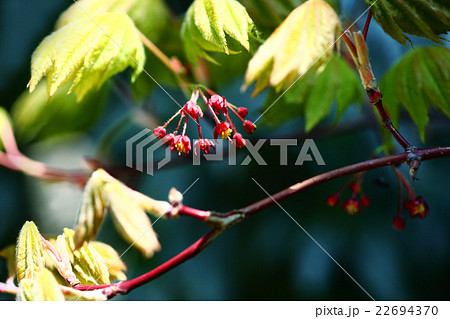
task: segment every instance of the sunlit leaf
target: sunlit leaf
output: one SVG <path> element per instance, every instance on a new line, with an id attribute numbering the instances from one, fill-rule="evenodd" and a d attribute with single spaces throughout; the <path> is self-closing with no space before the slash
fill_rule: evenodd
<path id="1" fill-rule="evenodd" d="M 418 127 L 422 141 L 425 137 L 425 129 L 428 122 L 428 107 L 433 105 L 450 118 L 450 98 L 448 92 L 450 92 L 450 49 L 443 47 L 433 46 L 435 47 L 423 47 L 410 51 L 398 61 L 384 77 L 379 85 L 383 94 L 383 102 L 388 111 L 393 117 L 394 124 L 398 124 L 399 110 L 402 104 Z"/>
<path id="2" fill-rule="evenodd" d="M 33 288 L 34 292 L 34 300 L 39 301 L 63 301 L 65 300 L 60 287 L 58 283 L 53 275 L 49 270 L 45 268 L 39 272 L 36 277 Z"/>
<path id="3" fill-rule="evenodd" d="M 161 247 L 157 239 L 156 234 L 153 229 L 150 221 L 145 212 L 134 199 L 130 197 L 124 189 L 121 183 L 117 181 L 117 182 L 107 184 L 104 188 L 104 197 L 108 204 L 109 210 L 113 218 L 114 224 L 119 232 L 127 241 L 135 246 L 147 257 L 152 257 L 155 251 L 159 251 Z"/>
<path id="4" fill-rule="evenodd" d="M 24 278 L 19 284 L 19 292 L 16 297 L 16 300 L 21 301 L 33 301 L 35 300 L 35 296 L 34 287 L 35 279 L 28 279 Z"/>
<path id="5" fill-rule="evenodd" d="M 115 225 L 120 234 L 129 242 L 135 246 L 147 257 L 153 256 L 154 252 L 160 250 L 160 246 L 156 234 L 152 228 L 150 219 L 145 212 L 147 211 L 152 214 L 159 217 L 168 212 L 172 207 L 168 202 L 155 200 L 145 195 L 133 190 L 111 176 L 107 172 L 102 169 L 98 169 L 92 175 L 86 186 L 75 234 L 75 241 L 76 247 L 80 247 L 85 242 L 94 238 L 104 218 L 105 208 L 111 213 Z"/>
<path id="6" fill-rule="evenodd" d="M 124 262 L 121 260 L 119 255 L 114 248 L 104 243 L 96 241 L 91 241 L 90 243 L 102 257 L 105 263 L 109 270 L 110 276 L 110 281 L 122 281 L 127 279 L 125 272 L 127 268 Z"/>
<path id="7" fill-rule="evenodd" d="M 65 11 L 61 15 L 58 20 L 55 28 L 58 29 L 79 19 L 86 18 L 88 15 L 93 16 L 110 12 L 123 12 L 128 14 L 135 24 L 138 29 L 153 41 L 156 41 L 161 35 L 169 20 L 169 14 L 168 9 L 163 0 L 80 0 L 75 2 Z"/>
<path id="8" fill-rule="evenodd" d="M 103 169 L 93 173 L 86 184 L 83 194 L 82 201 L 74 237 L 75 248 L 78 248 L 82 246 L 83 242 L 88 241 L 95 238 L 104 218 L 106 207 L 102 197 L 102 189 L 109 175 L 105 176 Z"/>
<path id="9" fill-rule="evenodd" d="M 235 40 L 244 48 L 249 51 L 250 47 L 249 38 L 249 34 L 254 27 L 253 22 L 243 6 L 237 0 L 195 0 L 189 8 L 182 26 L 181 35 L 184 44 L 187 57 L 195 66 L 197 63 L 197 56 L 202 56 L 213 61 L 205 51 L 229 53 L 238 53 L 230 49 L 227 36 Z"/>
<path id="10" fill-rule="evenodd" d="M 77 95 L 78 100 L 82 99 L 89 90 L 99 88 L 108 78 L 130 66 L 135 69 L 132 79 L 133 80 L 142 72 L 142 68 L 145 62 L 145 56 L 143 47 L 132 21 L 125 13 L 117 12 L 110 12 L 76 20 L 54 32 L 43 40 L 33 53 L 31 65 L 31 78 L 29 82 L 30 93 L 34 90 L 37 84 L 43 76 L 47 76 L 47 90 L 48 96 L 52 96 L 59 87 L 69 82 L 73 82 L 69 92 L 73 89 Z"/>
<path id="11" fill-rule="evenodd" d="M 20 232 L 16 249 L 17 278 L 19 283 L 24 279 L 34 279 L 38 272 L 44 268 L 45 264 L 45 260 L 43 254 L 43 247 L 39 232 L 35 224 L 28 220 L 23 226 Z"/>
<path id="12" fill-rule="evenodd" d="M 371 9 L 376 20 L 389 35 L 400 43 L 406 46 L 406 40 L 410 40 L 404 33 L 424 37 L 432 41 L 442 44 L 443 37 L 439 36 L 444 34 L 450 31 L 450 7 L 447 0 L 376 0 L 366 0 L 366 2 L 373 5 Z"/>
<path id="13" fill-rule="evenodd" d="M 73 239 L 74 231 L 68 228 L 64 229 L 64 234 L 69 254 L 69 258 L 73 267 L 73 270 L 80 282 L 85 285 L 90 285 L 109 284 L 110 282 L 108 268 L 100 254 L 95 249 L 90 243 L 85 242 L 80 249 L 75 250 L 75 245 Z"/>
<path id="14" fill-rule="evenodd" d="M 332 54 L 332 49 L 340 29 L 340 22 L 334 9 L 324 0 L 308 0 L 293 11 L 289 15 L 258 50 L 249 63 L 245 78 L 245 87 L 256 81 L 256 86 L 253 94 L 256 95 L 269 85 L 273 86 L 278 90 L 291 84 L 311 68 L 319 69 L 328 62 Z"/>

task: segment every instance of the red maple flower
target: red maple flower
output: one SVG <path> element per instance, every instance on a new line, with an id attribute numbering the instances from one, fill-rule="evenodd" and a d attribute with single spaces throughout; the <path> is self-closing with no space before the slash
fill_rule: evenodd
<path id="1" fill-rule="evenodd" d="M 190 100 L 184 105 L 184 106 L 181 110 L 181 114 L 183 115 L 187 115 L 191 116 L 194 120 L 198 120 L 198 118 L 203 118 L 203 114 L 201 108 L 194 102 Z"/>
<path id="2" fill-rule="evenodd" d="M 215 147 L 214 144 L 211 140 L 205 139 L 200 139 L 196 141 L 194 145 L 194 152 L 196 156 L 197 154 L 197 148 L 201 150 L 204 150 L 207 155 L 209 152 L 209 148 L 211 147 L 214 151 Z"/>
<path id="3" fill-rule="evenodd" d="M 214 110 L 216 114 L 219 114 L 220 110 L 224 115 L 227 115 L 228 112 L 226 99 L 223 97 L 217 94 L 213 94 L 210 98 L 208 103 Z"/>
<path id="4" fill-rule="evenodd" d="M 191 143 L 190 138 L 185 135 L 178 135 L 174 137 L 173 143 L 171 147 L 171 151 L 178 150 L 179 154 L 180 155 L 182 154 L 180 153 L 185 153 L 185 157 L 188 154 L 191 149 Z"/>
<path id="5" fill-rule="evenodd" d="M 414 200 L 407 199 L 404 203 L 404 207 L 409 211 L 411 219 L 412 218 L 418 217 L 423 218 L 427 216 L 429 212 L 429 207 L 427 203 L 422 197 L 423 196 L 419 196 L 414 199 Z"/>
<path id="6" fill-rule="evenodd" d="M 214 138 L 216 141 L 218 136 L 219 136 L 223 139 L 227 139 L 231 134 L 232 133 L 232 129 L 230 128 L 230 124 L 227 122 L 223 122 L 221 123 L 220 123 L 215 126 L 213 134 L 214 134 Z"/>
<path id="7" fill-rule="evenodd" d="M 344 201 L 342 207 L 343 210 L 348 212 L 349 214 L 353 216 L 355 214 L 361 211 L 361 205 L 359 201 L 353 198 L 351 198 Z"/>

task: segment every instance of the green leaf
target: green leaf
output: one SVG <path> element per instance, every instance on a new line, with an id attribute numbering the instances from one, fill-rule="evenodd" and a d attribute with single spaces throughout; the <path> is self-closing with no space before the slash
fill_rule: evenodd
<path id="1" fill-rule="evenodd" d="M 153 41 L 157 41 L 162 34 L 169 22 L 169 11 L 163 0 L 80 0 L 71 5 L 68 9 L 61 14 L 54 29 L 58 29 L 79 19 L 106 13 L 109 12 L 120 12 L 127 13 L 136 25 L 137 29 Z"/>
<path id="2" fill-rule="evenodd" d="M 181 34 L 187 58 L 192 64 L 197 65 L 197 56 L 201 56 L 211 61 L 215 61 L 204 51 L 222 52 L 227 54 L 234 53 L 240 53 L 230 49 L 230 44 L 226 36 L 228 36 L 236 41 L 248 51 L 250 50 L 249 35 L 255 26 L 244 7 L 237 0 L 195 0 L 187 11 L 181 30 Z"/>
<path id="3" fill-rule="evenodd" d="M 75 249 L 75 244 L 73 239 L 74 231 L 65 227 L 64 232 L 68 253 L 69 251 L 69 258 L 73 267 L 73 271 L 82 284 L 87 285 L 92 285 L 109 284 L 110 282 L 108 268 L 101 256 L 90 243 L 84 243 L 79 249 Z"/>
<path id="4" fill-rule="evenodd" d="M 77 103 L 75 94 L 64 94 L 69 89 L 69 85 L 63 86 L 61 90 L 57 90 L 53 97 L 49 100 L 47 99 L 46 84 L 41 81 L 31 94 L 26 91 L 21 94 L 14 104 L 11 111 L 17 139 L 22 143 L 28 143 L 42 140 L 59 135 L 85 132 L 96 123 L 103 109 L 105 94 L 107 90 L 105 85 L 99 92 L 90 92 L 86 96 L 80 103 Z"/>
<path id="5" fill-rule="evenodd" d="M 39 232 L 35 224 L 28 220 L 23 226 L 20 232 L 16 249 L 17 279 L 19 283 L 24 279 L 34 279 L 39 271 L 43 269 L 45 265 L 45 259 L 43 253 L 43 247 Z"/>
<path id="6" fill-rule="evenodd" d="M 450 49 L 444 47 L 434 46 L 418 48 L 410 51 L 401 58 L 389 71 L 383 78 L 380 84 L 381 91 L 383 94 L 383 103 L 393 118 L 394 124 L 398 124 L 399 111 L 402 104 L 418 127 L 421 138 L 423 142 L 425 138 L 425 129 L 428 122 L 428 107 L 434 105 L 450 118 L 450 99 L 448 93 L 450 90 Z"/>
<path id="7" fill-rule="evenodd" d="M 339 19 L 333 8 L 323 0 L 308 0 L 290 13 L 280 26 L 273 32 L 249 62 L 245 78 L 245 87 L 249 86 L 252 82 L 257 81 L 257 86 L 254 91 L 254 95 L 258 94 L 264 87 L 270 85 L 279 90 L 290 85 L 297 79 L 313 67 L 317 69 L 326 65 L 332 54 L 332 48 L 341 29 Z M 268 71 L 270 76 L 265 83 L 261 83 L 261 78 L 265 78 Z"/>
<path id="8" fill-rule="evenodd" d="M 98 89 L 108 78 L 130 66 L 135 69 L 132 78 L 132 82 L 142 72 L 145 61 L 144 49 L 132 20 L 125 13 L 117 12 L 111 12 L 77 20 L 54 32 L 43 40 L 33 53 L 31 65 L 31 78 L 28 85 L 31 93 L 35 88 L 37 84 L 43 76 L 47 75 L 47 93 L 49 97 L 55 93 L 56 89 L 69 82 L 73 82 L 69 92 L 73 89 L 77 95 L 78 102 L 85 96 L 87 92 L 95 88 Z"/>
<path id="9" fill-rule="evenodd" d="M 411 41 L 405 34 L 406 33 L 426 38 L 432 41 L 442 44 L 443 37 L 439 36 L 450 31 L 450 8 L 447 0 L 366 0 L 366 2 L 373 5 L 371 9 L 376 20 L 388 34 L 400 43 L 406 46 L 406 40 Z"/>
<path id="10" fill-rule="evenodd" d="M 343 58 L 336 56 L 332 56 L 331 59 L 323 70 L 310 70 L 287 91 L 279 102 L 281 105 L 273 105 L 263 117 L 264 123 L 269 123 L 273 125 L 278 125 L 288 120 L 303 114 L 305 115 L 305 130 L 309 131 L 313 128 L 330 113 L 334 101 L 336 101 L 337 109 L 336 121 L 338 121 L 347 108 L 353 103 L 361 103 L 363 99 L 363 92 L 359 78 L 355 71 Z M 279 93 L 268 99 L 270 101 L 279 97 Z"/>

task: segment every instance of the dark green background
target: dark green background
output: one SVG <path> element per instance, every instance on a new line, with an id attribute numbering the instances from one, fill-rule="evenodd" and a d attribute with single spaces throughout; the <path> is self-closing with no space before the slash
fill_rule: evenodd
<path id="1" fill-rule="evenodd" d="M 363 184 L 365 192 L 372 200 L 372 205 L 356 216 L 351 217 L 340 209 L 326 207 L 326 197 L 342 187 L 345 178 L 309 190 L 280 203 L 376 300 L 406 299 L 449 300 L 450 243 L 449 159 L 439 159 L 423 163 L 414 187 L 429 203 L 430 215 L 422 220 L 411 220 L 405 213 L 406 227 L 402 233 L 393 229 L 392 220 L 397 210 L 397 185 L 390 168 L 378 169 L 368 173 Z M 279 207 L 275 206 L 228 230 L 200 255 L 144 287 L 115 299 L 140 300 L 368 300 L 367 296 Z M 327 165 L 322 167 L 309 162 L 301 166 L 293 166 L 301 147 L 290 147 L 288 166 L 279 166 L 279 148 L 266 146 L 261 153 L 268 165 L 229 166 L 224 163 L 206 163 L 196 168 L 188 164 L 159 171 L 154 176 L 134 175 L 126 180 L 130 185 L 155 198 L 165 199 L 172 185 L 183 192 L 198 178 L 198 182 L 185 194 L 185 204 L 202 209 L 212 209 L 223 212 L 244 206 L 265 197 L 264 192 L 253 182 L 252 177 L 269 192 L 273 193 L 304 179 L 326 171 L 368 159 L 379 142 L 379 131 L 371 125 L 375 120 L 366 104 L 361 111 L 355 106 L 348 110 L 341 125 L 333 130 L 325 127 L 312 135 Z M 0 7 L 0 104 L 8 109 L 24 89 L 29 78 L 29 64 L 31 53 L 40 41 L 52 30 L 55 20 L 72 1 L 2 1 Z M 34 220 L 39 228 L 42 216 L 29 177 L 0 167 L 0 248 L 15 242 L 21 226 L 26 220 Z M 177 220 L 160 220 L 154 225 L 164 249 L 151 260 L 144 259 L 132 248 L 123 258 L 129 268 L 129 278 L 142 274 L 173 256 L 207 232 L 208 228 L 195 220 L 181 218 Z M 372 51 L 372 64 L 378 79 L 406 49 L 384 34 L 377 24 L 372 23 L 369 35 L 369 47 Z M 112 90 L 109 96 L 99 124 L 80 137 L 95 146 L 106 127 L 129 112 L 129 105 Z M 449 121 L 437 113 L 432 113 L 425 146 L 448 145 L 450 138 Z M 257 118 L 262 99 L 253 100 L 239 93 L 242 78 L 218 89 L 232 102 L 250 108 L 250 119 Z M 161 90 L 155 89 L 148 105 L 163 119 L 176 111 L 177 107 Z M 289 135 L 293 137 L 304 125 L 300 118 L 274 130 L 261 128 L 255 133 L 256 137 L 267 138 Z M 117 137 L 109 162 L 124 165 L 124 141 L 143 128 L 130 125 Z M 111 221 L 108 217 L 100 232 L 99 239 L 111 244 L 121 253 L 128 247 L 115 231 Z M 408 139 L 422 147 L 416 128 L 406 115 L 400 127 Z M 342 1 L 347 17 L 358 16 L 365 8 L 364 1 Z M 61 233 L 62 229 L 53 225 L 50 217 L 42 230 L 49 234 Z M 186 6 L 182 1 L 170 1 L 175 12 L 183 12 Z M 390 187 L 382 188 L 373 182 L 379 177 L 384 178 Z M 0 281 L 7 277 L 3 259 L 0 263 Z M 37 183 L 40 188 L 57 188 L 58 184 Z M 184 97 L 175 90 L 169 90 L 181 104 Z M 75 215 L 67 218 L 67 227 L 74 227 Z M 25 154 L 29 154 L 32 145 L 20 145 Z M 363 123 L 352 130 L 346 129 L 353 123 Z M 12 298 L 1 293 L 0 300 L 8 300 Z M 417 45 L 427 43 L 419 39 L 413 39 Z M 238 158 L 245 158 L 245 149 Z M 56 216 L 63 212 L 49 211 Z M 362 28 L 364 21 L 359 21 L 358 26 Z M 37 146 L 37 153 L 45 152 Z M 64 154 L 60 154 L 62 167 Z M 71 205 L 68 210 L 77 210 Z"/>

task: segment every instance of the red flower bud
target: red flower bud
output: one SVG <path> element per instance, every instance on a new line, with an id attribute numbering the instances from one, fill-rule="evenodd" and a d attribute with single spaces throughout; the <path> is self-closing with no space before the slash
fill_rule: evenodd
<path id="1" fill-rule="evenodd" d="M 165 135 L 163 139 L 164 143 L 169 146 L 172 146 L 174 141 L 175 136 L 174 135 L 173 133 L 168 133 L 170 134 Z"/>
<path id="2" fill-rule="evenodd" d="M 334 194 L 330 195 L 327 199 L 327 204 L 331 207 L 335 207 L 339 201 L 340 197 L 339 194 Z"/>
<path id="3" fill-rule="evenodd" d="M 164 127 L 160 126 L 156 128 L 153 131 L 153 132 L 157 138 L 161 139 L 162 138 L 166 135 L 166 129 Z"/>
<path id="4" fill-rule="evenodd" d="M 233 138 L 235 142 L 236 147 L 240 148 L 245 146 L 246 145 L 246 141 L 245 140 L 242 136 L 241 134 L 237 133 L 235 134 L 234 134 Z"/>
<path id="5" fill-rule="evenodd" d="M 248 113 L 248 109 L 244 107 L 240 107 L 238 110 L 238 114 L 242 117 L 244 118 L 246 117 Z"/>
<path id="6" fill-rule="evenodd" d="M 364 207 L 366 207 L 370 206 L 371 202 L 369 198 L 367 196 L 363 195 L 360 198 L 361 202 Z"/>
<path id="7" fill-rule="evenodd" d="M 404 218 L 400 215 L 399 215 L 395 217 L 393 221 L 393 227 L 398 230 L 403 230 L 405 227 L 405 222 Z"/>
<path id="8" fill-rule="evenodd" d="M 349 214 L 353 216 L 356 212 L 357 213 L 361 211 L 361 205 L 359 201 L 355 199 L 351 198 L 344 201 L 342 207 L 343 210 L 348 212 Z"/>
<path id="9" fill-rule="evenodd" d="M 256 129 L 256 125 L 250 121 L 249 120 L 245 120 L 243 126 L 244 126 L 244 130 L 249 134 L 252 134 Z"/>

